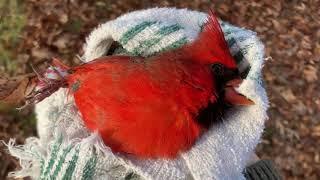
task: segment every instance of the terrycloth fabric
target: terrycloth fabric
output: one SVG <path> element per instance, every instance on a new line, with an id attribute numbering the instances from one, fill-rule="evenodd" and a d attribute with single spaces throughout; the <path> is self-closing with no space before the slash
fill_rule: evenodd
<path id="1" fill-rule="evenodd" d="M 20 159 L 22 170 L 11 174 L 16 177 L 31 176 L 36 179 L 118 179 L 165 179 L 169 180 L 190 179 L 201 180 L 224 179 L 245 179 L 242 173 L 248 159 L 259 141 L 262 132 L 264 128 L 264 123 L 267 118 L 266 111 L 268 107 L 268 100 L 262 82 L 261 73 L 264 57 L 264 48 L 254 32 L 233 26 L 227 23 L 222 23 L 222 28 L 229 45 L 231 53 L 237 61 L 239 69 L 246 78 L 237 90 L 255 102 L 255 105 L 246 107 L 237 107 L 230 110 L 224 118 L 223 122 L 213 127 L 198 140 L 196 144 L 190 151 L 183 153 L 175 160 L 141 160 L 131 157 L 112 153 L 109 148 L 105 146 L 97 133 L 90 133 L 85 127 L 71 97 L 66 95 L 66 89 L 61 89 L 40 103 L 36 105 L 39 138 L 32 137 L 28 139 L 24 146 L 14 146 L 14 142 L 10 141 L 8 145 L 10 153 Z M 195 39 L 206 19 L 206 14 L 185 9 L 165 8 L 155 8 L 146 10 L 132 12 L 101 25 L 90 34 L 84 47 L 85 52 L 83 58 L 84 62 L 88 62 L 107 53 L 113 41 L 120 43 L 123 48 L 119 48 L 114 52 L 134 55 L 149 56 L 164 51 L 179 47 Z"/>

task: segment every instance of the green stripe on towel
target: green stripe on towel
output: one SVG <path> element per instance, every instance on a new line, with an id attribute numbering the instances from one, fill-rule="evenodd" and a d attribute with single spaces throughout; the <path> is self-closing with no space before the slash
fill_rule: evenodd
<path id="1" fill-rule="evenodd" d="M 185 37 L 183 37 L 178 40 L 169 45 L 161 50 L 162 51 L 164 51 L 178 48 L 179 47 L 180 47 L 188 42 L 187 38 Z"/>
<path id="2" fill-rule="evenodd" d="M 83 169 L 82 176 L 82 180 L 89 180 L 93 179 L 93 175 L 94 175 L 97 162 L 97 157 L 94 153 L 93 155 L 94 156 L 90 158 L 86 163 Z"/>
<path id="3" fill-rule="evenodd" d="M 72 157 L 71 161 L 68 162 L 68 166 L 62 179 L 65 180 L 71 180 L 72 178 L 72 176 L 76 166 L 76 164 L 79 158 L 79 149 L 80 147 L 78 146 L 75 151 L 74 155 Z"/>
<path id="4" fill-rule="evenodd" d="M 42 177 L 46 177 L 52 168 L 53 165 L 57 157 L 58 152 L 62 143 L 62 137 L 61 134 L 58 138 L 57 142 L 54 144 L 52 149 L 50 158 L 44 172 L 42 173 L 44 174 L 40 173 L 44 176 Z"/>
<path id="5" fill-rule="evenodd" d="M 58 174 L 61 170 L 64 163 L 65 163 L 65 159 L 68 153 L 72 150 L 72 146 L 70 144 L 67 148 L 63 149 L 63 153 L 59 158 L 58 162 L 56 166 L 56 168 L 53 173 L 50 179 L 53 180 L 55 180 L 58 175 Z"/>
<path id="6" fill-rule="evenodd" d="M 156 23 L 156 21 L 145 21 L 137 25 L 130 29 L 126 32 L 124 34 L 119 41 L 123 45 L 127 44 L 129 41 L 142 31 L 146 28 Z"/>

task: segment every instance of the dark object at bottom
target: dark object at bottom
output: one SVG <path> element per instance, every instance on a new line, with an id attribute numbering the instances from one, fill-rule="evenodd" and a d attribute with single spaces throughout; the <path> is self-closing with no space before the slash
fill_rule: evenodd
<path id="1" fill-rule="evenodd" d="M 279 173 L 274 166 L 271 160 L 261 160 L 253 164 L 245 169 L 243 173 L 244 173 L 246 179 L 249 180 L 280 180 L 282 179 Z"/>

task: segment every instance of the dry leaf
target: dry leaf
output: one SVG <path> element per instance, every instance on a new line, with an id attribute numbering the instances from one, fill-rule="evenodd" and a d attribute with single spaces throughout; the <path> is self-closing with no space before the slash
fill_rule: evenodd
<path id="1" fill-rule="evenodd" d="M 23 75 L 11 78 L 0 78 L 0 102 L 3 103 L 15 105 L 21 104 L 25 99 L 25 97 L 31 93 L 36 85 L 36 82 L 34 74 L 26 74 L 28 75 Z"/>
<path id="2" fill-rule="evenodd" d="M 55 41 L 53 43 L 54 47 L 55 46 L 60 50 L 64 49 L 68 46 L 67 45 L 70 41 L 70 36 L 65 35 L 60 37 Z"/>
<path id="3" fill-rule="evenodd" d="M 59 23 L 60 21 L 63 25 L 64 24 L 68 22 L 68 15 L 64 13 L 60 15 L 59 18 Z"/>
<path id="4" fill-rule="evenodd" d="M 281 25 L 278 20 L 272 19 L 271 21 L 273 25 L 273 26 L 277 32 L 279 32 L 283 30 L 282 26 Z"/>
<path id="5" fill-rule="evenodd" d="M 313 127 L 312 132 L 313 130 L 312 135 L 315 136 L 320 137 L 320 125 Z"/>
<path id="6" fill-rule="evenodd" d="M 313 66 L 310 65 L 306 67 L 303 72 L 304 74 L 305 79 L 309 82 L 314 82 L 318 80 L 317 72 L 317 68 Z"/>
<path id="7" fill-rule="evenodd" d="M 320 56 L 320 43 L 317 43 L 315 44 L 314 53 L 315 56 Z M 320 31 L 319 31 L 320 32 Z M 320 34 L 320 33 L 319 33 Z"/>
<path id="8" fill-rule="evenodd" d="M 47 48 L 40 48 L 42 49 L 37 48 L 33 48 L 31 51 L 32 56 L 38 59 L 44 59 L 49 57 L 53 55 L 52 54 Z"/>
<path id="9" fill-rule="evenodd" d="M 293 93 L 291 89 L 288 89 L 284 90 L 281 92 L 280 93 L 283 98 L 288 102 L 290 103 L 294 102 L 297 98 L 296 97 Z"/>

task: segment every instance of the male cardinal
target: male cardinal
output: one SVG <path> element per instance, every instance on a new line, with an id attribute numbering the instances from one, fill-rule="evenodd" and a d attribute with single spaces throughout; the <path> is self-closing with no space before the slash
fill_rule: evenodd
<path id="1" fill-rule="evenodd" d="M 116 152 L 134 155 L 141 158 L 175 158 L 178 154 L 191 148 L 200 135 L 210 128 L 211 122 L 220 117 L 212 117 L 212 112 L 216 111 L 217 105 L 230 104 L 238 104 L 245 105 L 252 104 L 251 100 L 236 92 L 234 88 L 241 82 L 235 61 L 230 53 L 219 23 L 214 13 L 210 13 L 201 33 L 195 41 L 177 49 L 161 53 L 151 57 L 112 56 L 102 57 L 87 63 L 71 68 L 66 67 L 57 61 L 53 62 L 56 67 L 67 70 L 68 74 L 59 82 L 59 86 L 66 85 L 74 97 L 76 105 L 80 112 L 87 128 L 93 131 L 98 131 L 106 145 Z M 222 116 L 217 113 L 213 116 Z"/>

